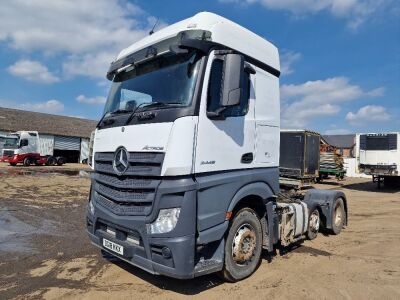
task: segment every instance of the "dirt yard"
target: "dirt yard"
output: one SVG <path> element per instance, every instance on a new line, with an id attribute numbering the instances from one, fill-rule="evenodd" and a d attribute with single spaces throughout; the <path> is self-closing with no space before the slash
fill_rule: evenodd
<path id="1" fill-rule="evenodd" d="M 214 274 L 187 281 L 183 281 L 151 275 L 118 260 L 104 259 L 96 248 L 89 243 L 84 226 L 84 215 L 89 187 L 89 179 L 75 166 L 67 166 L 45 173 L 36 168 L 10 168 L 0 165 L 0 298 L 89 299 L 171 299 L 190 297 L 211 299 L 358 299 L 400 299 L 400 188 L 377 190 L 374 184 L 366 179 L 348 179 L 339 185 L 334 182 L 318 185 L 319 189 L 343 189 L 349 200 L 349 225 L 339 236 L 328 236 L 321 234 L 313 241 L 306 241 L 298 247 L 277 254 L 270 259 L 264 258 L 261 265 L 254 275 L 243 281 L 235 284 L 225 283 Z"/>

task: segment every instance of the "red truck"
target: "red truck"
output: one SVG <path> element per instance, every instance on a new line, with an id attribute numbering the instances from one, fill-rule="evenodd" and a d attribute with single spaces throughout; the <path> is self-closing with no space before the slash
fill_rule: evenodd
<path id="1" fill-rule="evenodd" d="M 24 166 L 37 165 L 63 165 L 65 162 L 65 158 L 61 157 L 55 157 L 50 155 L 42 156 L 39 149 L 39 135 L 37 131 L 18 131 L 18 132 L 10 134 L 2 138 L 3 140 L 3 148 L 1 154 L 1 162 L 8 162 L 10 165 L 15 166 L 19 163 L 23 164 Z"/>

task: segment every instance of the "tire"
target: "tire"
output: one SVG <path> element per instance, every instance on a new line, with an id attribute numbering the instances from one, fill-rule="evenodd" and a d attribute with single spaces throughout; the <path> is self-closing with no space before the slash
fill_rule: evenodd
<path id="1" fill-rule="evenodd" d="M 58 166 L 62 166 L 65 162 L 64 163 L 64 158 L 62 157 L 58 157 L 57 160 L 57 164 Z"/>
<path id="2" fill-rule="evenodd" d="M 345 223 L 346 218 L 346 214 L 344 206 L 344 202 L 342 198 L 337 198 L 333 206 L 332 221 L 332 233 L 335 235 L 339 234 L 343 228 Z"/>
<path id="3" fill-rule="evenodd" d="M 317 208 L 316 208 L 310 213 L 308 223 L 308 229 L 306 233 L 307 238 L 310 240 L 312 240 L 316 238 L 318 234 L 321 223 L 320 216 L 319 212 Z"/>
<path id="4" fill-rule="evenodd" d="M 16 166 L 18 164 L 16 163 L 9 163 L 11 167 L 12 166 Z"/>
<path id="5" fill-rule="evenodd" d="M 25 157 L 23 161 L 23 165 L 28 167 L 29 166 L 32 164 L 32 161 L 30 157 Z"/>
<path id="6" fill-rule="evenodd" d="M 50 156 L 47 158 L 46 165 L 50 166 L 54 166 L 56 163 L 56 159 L 52 156 Z"/>
<path id="7" fill-rule="evenodd" d="M 230 226 L 228 234 L 226 238 L 225 247 L 225 256 L 224 267 L 221 273 L 222 277 L 227 281 L 232 282 L 237 282 L 251 275 L 257 268 L 260 262 L 262 247 L 262 229 L 260 220 L 253 209 L 245 208 L 237 212 Z"/>

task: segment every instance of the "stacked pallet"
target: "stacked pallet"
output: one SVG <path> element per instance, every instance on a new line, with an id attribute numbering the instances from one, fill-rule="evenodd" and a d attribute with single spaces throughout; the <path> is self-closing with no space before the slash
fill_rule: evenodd
<path id="1" fill-rule="evenodd" d="M 335 152 L 321 152 L 320 155 L 320 169 L 329 170 L 343 170 L 343 165 L 344 163 L 342 155 L 338 154 Z"/>

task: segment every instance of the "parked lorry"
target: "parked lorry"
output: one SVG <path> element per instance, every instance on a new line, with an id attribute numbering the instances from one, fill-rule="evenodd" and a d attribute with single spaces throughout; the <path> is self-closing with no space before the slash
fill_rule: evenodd
<path id="1" fill-rule="evenodd" d="M 372 175 L 373 181 L 377 183 L 379 188 L 382 182 L 386 185 L 396 184 L 400 185 L 400 152 L 399 148 L 400 132 L 393 132 L 391 133 L 376 133 L 362 134 L 358 135 L 359 141 L 359 171 L 368 175 Z"/>
<path id="2" fill-rule="evenodd" d="M 1 153 L 4 146 L 6 140 L 6 136 L 1 134 L 0 135 L 0 153 Z"/>
<path id="3" fill-rule="evenodd" d="M 8 162 L 11 166 L 15 166 L 20 163 L 25 166 L 36 165 L 61 165 L 65 163 L 65 159 L 62 157 L 55 157 L 50 155 L 42 156 L 39 149 L 39 135 L 37 131 L 17 131 L 19 132 L 12 133 L 4 137 L 4 141 L 3 148 L 1 154 L 1 162 Z"/>
<path id="4" fill-rule="evenodd" d="M 107 75 L 112 84 L 104 112 L 95 132 L 92 157 L 93 174 L 86 216 L 87 232 L 93 244 L 110 254 L 151 273 L 184 279 L 219 271 L 227 281 L 238 281 L 252 274 L 258 267 L 263 249 L 272 253 L 276 246 L 287 246 L 307 238 L 314 239 L 321 227 L 337 235 L 347 223 L 347 205 L 345 196 L 341 191 L 327 190 L 310 190 L 302 197 L 281 196 L 279 186 L 279 150 L 280 140 L 279 57 L 277 48 L 269 42 L 246 29 L 220 16 L 210 13 L 199 13 L 193 17 L 172 25 L 152 34 L 123 50 L 111 65 Z"/>

